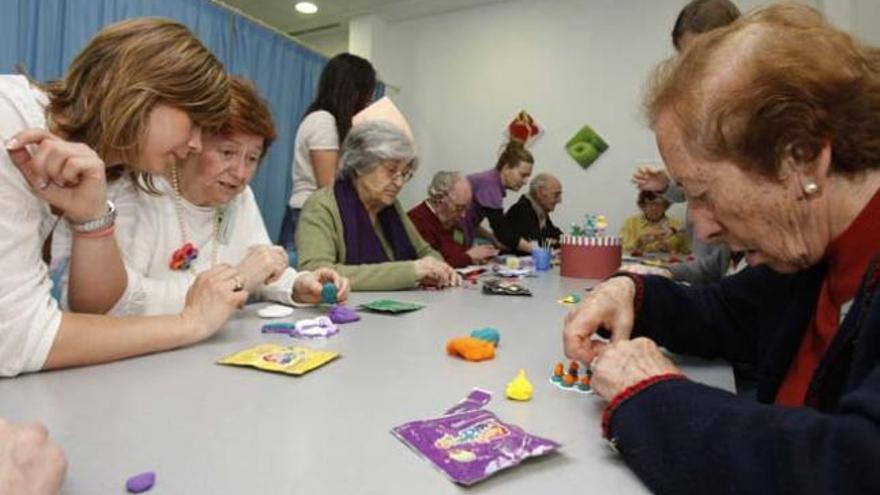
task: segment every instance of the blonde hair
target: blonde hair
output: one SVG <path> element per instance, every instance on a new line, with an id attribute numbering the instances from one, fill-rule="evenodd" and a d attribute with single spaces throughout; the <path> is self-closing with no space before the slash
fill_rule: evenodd
<path id="1" fill-rule="evenodd" d="M 47 115 L 51 131 L 67 139 L 88 144 L 102 157 L 117 155 L 129 166 L 136 164 L 139 151 L 139 139 L 146 129 L 149 114 L 156 104 L 166 104 L 186 112 L 197 126 L 214 129 L 223 124 L 230 102 L 229 80 L 223 66 L 209 50 L 182 24 L 164 18 L 139 18 L 114 23 L 101 30 L 71 63 L 62 79 L 40 85 L 48 96 Z"/>

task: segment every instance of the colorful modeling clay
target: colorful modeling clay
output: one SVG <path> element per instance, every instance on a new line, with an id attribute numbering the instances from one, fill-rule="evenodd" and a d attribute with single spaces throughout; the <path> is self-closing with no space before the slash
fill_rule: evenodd
<path id="1" fill-rule="evenodd" d="M 410 422 L 392 429 L 392 434 L 444 473 L 454 482 L 464 485 L 472 485 L 504 469 L 512 467 L 526 459 L 551 453 L 561 446 L 556 442 L 527 433 L 517 426 L 503 422 L 491 412 L 483 409 L 470 409 L 435 418 Z"/>
<path id="2" fill-rule="evenodd" d="M 562 304 L 576 304 L 581 302 L 581 298 L 579 295 L 575 294 L 571 294 L 567 296 L 556 301 Z"/>
<path id="3" fill-rule="evenodd" d="M 484 328 L 473 330 L 469 336 L 491 343 L 497 347 L 500 342 L 500 334 L 498 330 L 494 328 L 488 327 L 484 327 Z"/>
<path id="4" fill-rule="evenodd" d="M 578 389 L 582 391 L 589 391 L 591 390 L 590 379 L 589 375 L 584 375 L 580 380 L 578 383 Z"/>
<path id="5" fill-rule="evenodd" d="M 217 363 L 238 366 L 248 366 L 263 370 L 295 375 L 301 375 L 323 365 L 339 356 L 339 352 L 319 351 L 304 347 L 292 346 L 285 346 L 273 344 L 263 344 L 240 351 L 222 359 Z"/>
<path id="6" fill-rule="evenodd" d="M 340 324 L 348 323 L 360 320 L 361 318 L 359 314 L 353 310 L 343 306 L 334 306 L 329 310 L 328 316 L 333 323 Z"/>
<path id="7" fill-rule="evenodd" d="M 324 304 L 328 304 L 332 305 L 337 303 L 337 288 L 332 282 L 328 282 L 323 285 L 321 293 L 321 302 Z"/>
<path id="8" fill-rule="evenodd" d="M 395 313 L 400 313 L 414 311 L 422 308 L 425 306 L 420 304 L 389 299 L 381 299 L 360 305 L 358 309 L 378 312 Z"/>
<path id="9" fill-rule="evenodd" d="M 573 392 L 584 394 L 592 394 L 590 370 L 588 368 L 582 376 L 578 377 L 580 365 L 575 361 L 571 361 L 567 373 L 562 362 L 558 362 L 554 367 L 553 373 L 550 379 L 550 383 L 563 390 Z"/>
<path id="10" fill-rule="evenodd" d="M 460 357 L 469 361 L 481 361 L 493 359 L 495 356 L 495 346 L 489 342 L 471 337 L 459 337 L 448 341 L 446 348 L 448 354 L 454 356 Z"/>
<path id="11" fill-rule="evenodd" d="M 560 362 L 555 365 L 553 374 L 551 380 L 558 383 L 562 381 L 564 373 L 564 364 Z"/>
<path id="12" fill-rule="evenodd" d="M 294 329 L 294 324 L 287 322 L 279 322 L 275 323 L 269 323 L 262 326 L 261 332 L 265 334 L 280 334 L 291 335 Z"/>
<path id="13" fill-rule="evenodd" d="M 155 485 L 156 476 L 156 472 L 145 472 L 129 478 L 126 482 L 126 490 L 131 493 L 141 493 L 151 489 Z"/>
<path id="14" fill-rule="evenodd" d="M 321 316 L 311 319 L 306 319 L 298 321 L 294 324 L 294 330 L 290 333 L 291 337 L 302 337 L 306 338 L 327 337 L 334 335 L 339 332 L 338 327 L 326 316 Z"/>
<path id="15" fill-rule="evenodd" d="M 531 399 L 533 392 L 533 386 L 526 377 L 524 369 L 520 369 L 516 377 L 507 385 L 506 392 L 507 397 L 513 400 L 522 401 L 527 401 Z"/>

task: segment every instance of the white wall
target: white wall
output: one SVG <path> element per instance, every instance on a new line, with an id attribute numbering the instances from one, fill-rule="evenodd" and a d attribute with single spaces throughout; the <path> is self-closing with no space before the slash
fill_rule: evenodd
<path id="1" fill-rule="evenodd" d="M 876 0 L 852 0 L 853 5 L 851 10 L 852 20 L 852 31 L 864 41 L 874 46 L 880 47 L 880 1 Z"/>
<path id="2" fill-rule="evenodd" d="M 421 168 L 400 197 L 406 207 L 424 198 L 426 185 L 435 171 L 445 169 L 476 171 L 493 167 L 507 122 L 521 109 L 527 109 L 547 131 L 531 148 L 536 157 L 536 172 L 552 172 L 563 181 L 564 200 L 553 219 L 565 230 L 586 213 L 605 213 L 612 229 L 618 230 L 626 216 L 635 212 L 635 190 L 628 182 L 637 161 L 658 157 L 652 134 L 645 126 L 640 111 L 643 84 L 652 66 L 673 53 L 669 36 L 673 22 L 685 0 L 514 0 L 386 25 L 374 47 L 373 60 L 385 82 L 401 88 L 395 99 L 411 122 L 421 151 Z M 565 152 L 562 145 L 584 124 L 589 124 L 609 142 L 611 148 L 585 172 Z M 741 0 L 736 3 L 746 10 L 762 2 Z M 518 194 L 508 195 L 508 204 L 518 198 Z"/>

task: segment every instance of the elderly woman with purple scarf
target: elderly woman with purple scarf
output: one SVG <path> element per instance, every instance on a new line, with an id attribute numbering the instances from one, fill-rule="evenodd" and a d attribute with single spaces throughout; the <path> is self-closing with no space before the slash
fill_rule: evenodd
<path id="1" fill-rule="evenodd" d="M 371 121 L 353 127 L 342 145 L 339 170 L 335 183 L 314 193 L 303 207 L 295 235 L 299 256 L 299 270 L 312 270 L 322 267 L 331 267 L 350 279 L 352 290 L 402 290 L 419 286 L 444 287 L 460 284 L 459 276 L 420 235 L 396 199 L 403 186 L 412 176 L 418 163 L 412 141 L 397 127 L 385 121 Z"/>

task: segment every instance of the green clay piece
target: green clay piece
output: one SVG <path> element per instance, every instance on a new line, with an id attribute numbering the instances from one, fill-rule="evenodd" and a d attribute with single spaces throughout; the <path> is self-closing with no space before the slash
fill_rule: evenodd
<path id="1" fill-rule="evenodd" d="M 381 299 L 360 305 L 357 309 L 389 313 L 403 313 L 418 310 L 424 307 L 424 305 L 408 302 L 400 301 L 389 299 Z"/>

